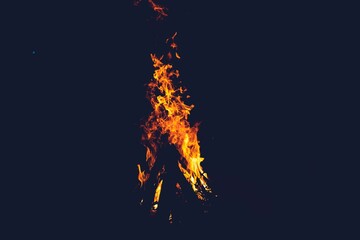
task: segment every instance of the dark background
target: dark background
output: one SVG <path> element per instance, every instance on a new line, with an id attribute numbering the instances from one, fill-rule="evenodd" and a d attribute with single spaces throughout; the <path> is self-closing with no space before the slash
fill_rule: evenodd
<path id="1" fill-rule="evenodd" d="M 2 90 L 6 93 L 5 106 L 9 135 L 5 149 L 9 149 L 10 177 L 5 180 L 10 192 L 9 223 L 19 233 L 49 236 L 74 233 L 79 235 L 120 237 L 125 232 L 131 232 L 135 236 L 149 227 L 151 236 L 155 236 L 157 227 L 144 225 L 138 214 L 133 195 L 137 185 L 137 163 L 145 158 L 145 150 L 142 145 L 140 124 L 152 109 L 145 96 L 146 86 L 153 72 L 150 53 L 162 54 L 165 39 L 178 31 L 177 41 L 182 59 L 178 65 L 183 83 L 191 97 L 188 103 L 195 105 L 190 117 L 191 123 L 201 122 L 199 136 L 202 154 L 205 159 L 203 167 L 210 177 L 214 190 L 219 196 L 210 214 L 199 221 L 199 229 L 191 225 L 193 234 L 219 233 L 224 234 L 267 234 L 280 230 L 317 228 L 319 219 L 328 213 L 328 204 L 320 201 L 323 192 L 329 188 L 319 176 L 324 169 L 320 162 L 330 150 L 338 154 L 329 144 L 336 131 L 330 121 L 334 108 L 339 108 L 336 97 L 341 93 L 333 79 L 341 73 L 332 66 L 332 59 L 341 50 L 334 48 L 335 30 L 340 29 L 331 6 L 273 3 L 212 3 L 201 1 L 172 1 L 168 3 L 169 17 L 157 22 L 153 13 L 145 2 L 136 8 L 129 0 L 108 3 L 31 3 L 9 7 L 3 52 L 7 65 L 3 68 L 8 80 Z"/>

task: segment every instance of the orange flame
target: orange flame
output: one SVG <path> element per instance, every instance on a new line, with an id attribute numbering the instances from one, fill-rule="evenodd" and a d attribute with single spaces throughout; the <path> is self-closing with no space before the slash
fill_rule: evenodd
<path id="1" fill-rule="evenodd" d="M 157 4 L 152 0 L 148 0 L 148 2 L 152 9 L 156 12 L 157 12 L 158 16 L 157 15 L 157 20 L 164 18 L 162 17 L 166 17 L 169 15 L 165 12 L 167 9 L 165 7 L 161 6 L 158 4 Z M 134 0 L 134 5 L 137 6 L 139 5 L 142 0 Z"/>
<path id="2" fill-rule="evenodd" d="M 166 12 L 165 13 L 166 8 L 159 5 L 155 3 L 151 0 L 148 0 L 149 4 L 150 4 L 154 11 L 158 13 L 158 15 L 157 19 L 160 19 L 164 17 L 168 16 Z"/>
<path id="3" fill-rule="evenodd" d="M 140 183 L 140 186 L 141 188 L 148 179 L 149 177 L 149 174 L 146 174 L 145 171 L 142 171 L 141 168 L 140 164 L 136 165 L 138 166 L 138 179 Z"/>
<path id="4" fill-rule="evenodd" d="M 201 155 L 199 141 L 197 135 L 199 128 L 198 122 L 192 127 L 188 120 L 190 112 L 195 106 L 185 104 L 183 100 L 183 95 L 187 90 L 176 86 L 173 81 L 180 76 L 179 71 L 173 68 L 173 65 L 169 63 L 164 63 L 164 56 L 158 57 L 154 54 L 150 54 L 155 70 L 153 74 L 153 78 L 148 85 L 148 91 L 147 96 L 152 106 L 153 110 L 144 125 L 144 133 L 142 139 L 146 144 L 146 160 L 148 165 L 148 169 L 151 170 L 156 160 L 156 155 L 161 135 L 166 135 L 170 144 L 174 145 L 180 154 L 178 165 L 181 171 L 187 180 L 191 185 L 193 190 L 201 200 L 205 200 L 204 193 L 212 190 L 207 186 L 206 181 L 208 179 L 207 175 L 202 168 L 201 163 L 204 159 Z M 171 49 L 177 51 L 177 45 L 174 41 L 177 32 L 165 42 L 169 44 Z M 146 182 L 144 174 L 139 167 L 139 180 L 142 186 Z M 172 57 L 172 53 L 167 54 L 169 61 Z M 180 57 L 176 51 L 175 56 L 179 59 Z"/>

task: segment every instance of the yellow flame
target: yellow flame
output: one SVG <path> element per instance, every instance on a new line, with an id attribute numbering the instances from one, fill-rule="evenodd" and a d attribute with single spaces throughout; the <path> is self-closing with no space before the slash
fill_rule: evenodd
<path id="1" fill-rule="evenodd" d="M 162 187 L 163 180 L 160 180 L 156 188 L 154 197 L 152 211 L 156 211 L 159 205 L 160 196 Z"/>
<path id="2" fill-rule="evenodd" d="M 183 100 L 183 94 L 187 90 L 182 87 L 177 87 L 173 80 L 180 76 L 179 71 L 173 68 L 173 65 L 169 63 L 164 63 L 164 56 L 158 57 L 154 54 L 150 54 L 155 70 L 153 74 L 153 78 L 148 85 L 148 97 L 153 109 L 146 122 L 143 127 L 144 131 L 142 140 L 146 142 L 147 146 L 146 154 L 146 158 L 149 168 L 151 169 L 156 159 L 157 146 L 161 135 L 167 135 L 169 143 L 175 146 L 181 156 L 178 163 L 179 168 L 198 196 L 199 199 L 204 199 L 199 189 L 200 185 L 207 191 L 211 191 L 206 182 L 207 177 L 202 168 L 201 163 L 204 159 L 201 155 L 199 141 L 197 135 L 199 128 L 199 124 L 197 123 L 191 126 L 188 120 L 190 113 L 194 106 L 185 104 Z M 172 37 L 166 40 L 167 44 L 171 39 L 170 48 L 177 51 L 177 46 L 174 41 L 177 32 Z M 176 51 L 175 57 L 180 58 Z M 168 54 L 169 61 L 172 55 Z"/>

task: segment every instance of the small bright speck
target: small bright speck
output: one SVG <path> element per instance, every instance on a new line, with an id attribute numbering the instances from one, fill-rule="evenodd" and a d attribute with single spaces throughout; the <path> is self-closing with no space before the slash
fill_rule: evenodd
<path id="1" fill-rule="evenodd" d="M 34 49 L 32 52 L 32 53 L 34 56 L 36 52 L 35 51 Z"/>

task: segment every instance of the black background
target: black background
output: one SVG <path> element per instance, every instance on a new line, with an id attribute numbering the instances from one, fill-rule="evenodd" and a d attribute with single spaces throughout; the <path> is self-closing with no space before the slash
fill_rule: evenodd
<path id="1" fill-rule="evenodd" d="M 9 222 L 14 228 L 14 233 L 41 236 L 52 236 L 72 234 L 118 238 L 128 231 L 135 237 L 142 233 L 151 237 L 168 235 L 159 231 L 167 226 L 145 226 L 137 213 L 137 206 L 132 195 L 137 185 L 137 163 L 145 158 L 145 150 L 142 145 L 140 124 L 151 110 L 150 105 L 145 97 L 146 86 L 153 72 L 150 53 L 163 54 L 166 39 L 176 31 L 181 59 L 178 66 L 183 83 L 191 97 L 188 102 L 195 105 L 190 117 L 191 123 L 201 122 L 199 136 L 202 154 L 205 158 L 204 166 L 219 197 L 210 215 L 189 229 L 180 227 L 178 234 L 188 231 L 199 235 L 211 233 L 248 235 L 257 234 L 269 235 L 273 231 L 286 231 L 290 229 L 316 229 L 321 218 L 327 214 L 328 205 L 320 200 L 323 192 L 328 188 L 319 177 L 324 168 L 319 162 L 331 149 L 329 143 L 335 132 L 330 121 L 334 108 L 338 108 L 336 94 L 342 94 L 332 79 L 341 74 L 332 65 L 332 59 L 340 50 L 333 45 L 338 35 L 337 15 L 327 6 L 260 2 L 250 3 L 172 1 L 168 3 L 169 17 L 159 22 L 145 2 L 136 8 L 129 0 L 107 3 L 31 3 L 10 7 L 12 14 L 8 14 L 3 54 L 8 64 L 4 68 L 9 80 L 4 88 L 9 134 L 6 147 L 10 154 L 7 162 L 11 164 L 10 176 L 5 182 L 10 191 Z"/>

